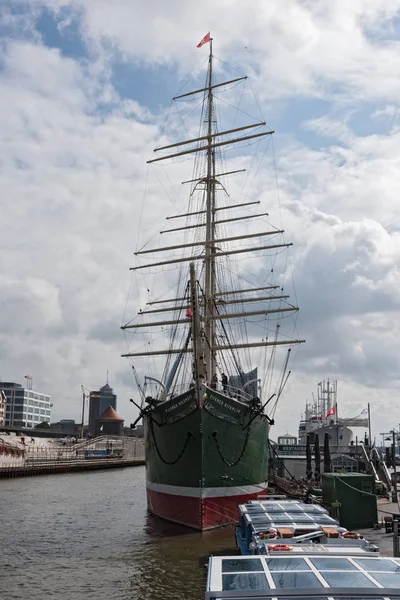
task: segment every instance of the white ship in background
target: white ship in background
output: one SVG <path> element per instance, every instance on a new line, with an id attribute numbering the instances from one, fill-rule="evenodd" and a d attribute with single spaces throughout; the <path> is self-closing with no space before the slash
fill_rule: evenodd
<path id="1" fill-rule="evenodd" d="M 317 388 L 317 398 L 313 395 L 313 403 L 306 403 L 305 414 L 302 416 L 299 427 L 299 445 L 306 445 L 307 435 L 310 434 L 310 441 L 312 445 L 315 441 L 315 435 L 318 434 L 320 444 L 323 445 L 324 441 L 325 433 L 329 433 L 331 451 L 335 452 L 338 448 L 350 446 L 353 436 L 352 428 L 363 428 L 368 432 L 368 410 L 364 409 L 360 415 L 352 418 L 340 418 L 338 413 L 337 394 L 337 381 L 330 381 L 330 379 L 319 382 Z"/>

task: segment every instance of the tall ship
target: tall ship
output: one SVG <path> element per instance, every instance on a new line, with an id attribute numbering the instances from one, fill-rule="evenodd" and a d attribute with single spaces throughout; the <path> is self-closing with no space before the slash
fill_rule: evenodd
<path id="1" fill-rule="evenodd" d="M 188 158 L 194 159 L 189 176 L 183 183 L 188 186 L 186 205 L 179 213 L 168 216 L 162 237 L 172 236 L 172 243 L 137 249 L 133 271 L 139 282 L 137 289 L 145 289 L 151 295 L 136 317 L 122 326 L 127 338 L 129 351 L 123 355 L 131 360 L 141 398 L 139 419 L 143 417 L 145 438 L 147 499 L 149 512 L 157 516 L 202 531 L 235 522 L 238 517 L 237 506 L 267 492 L 269 431 L 276 405 L 288 379 L 291 348 L 303 342 L 295 334 L 297 306 L 291 303 L 283 285 L 284 272 L 279 272 L 276 265 L 289 263 L 283 256 L 292 244 L 283 239 L 283 229 L 268 224 L 265 212 L 254 211 L 261 202 L 262 190 L 245 190 L 254 178 L 250 167 L 260 170 L 259 153 L 265 155 L 265 143 L 274 134 L 260 118 L 242 122 L 248 115 L 247 104 L 232 112 L 235 98 L 247 98 L 246 76 L 217 79 L 224 71 L 220 61 L 216 70 L 211 38 L 208 34 L 199 45 L 210 44 L 205 83 L 172 99 L 178 106 L 179 118 L 172 119 L 171 131 L 163 130 L 160 143 L 149 162 L 153 169 L 167 163 L 181 174 L 187 168 Z M 218 116 L 222 114 L 235 120 L 231 128 L 220 128 Z M 178 124 L 183 125 L 188 139 L 178 139 Z M 193 124 L 192 114 L 198 108 L 201 126 Z M 263 226 L 250 229 L 247 224 L 262 222 Z M 244 160 L 246 168 L 238 168 L 239 159 Z"/>
<path id="2" fill-rule="evenodd" d="M 337 396 L 338 385 L 336 380 L 332 381 L 328 379 L 318 383 L 316 398 L 313 394 L 313 402 L 306 402 L 305 412 L 300 421 L 298 434 L 300 445 L 305 445 L 307 441 L 307 436 L 310 436 L 310 442 L 314 443 L 316 434 L 318 434 L 319 439 L 322 444 L 326 433 L 328 433 L 330 442 L 331 451 L 346 451 L 353 440 L 353 433 L 352 428 L 361 428 L 368 429 L 369 423 L 366 409 L 359 415 L 352 418 L 345 418 L 340 416 L 338 407 Z"/>

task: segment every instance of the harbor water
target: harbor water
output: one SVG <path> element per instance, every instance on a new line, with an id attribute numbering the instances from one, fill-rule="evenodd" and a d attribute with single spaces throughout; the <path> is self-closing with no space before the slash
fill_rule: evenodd
<path id="1" fill-rule="evenodd" d="M 70 600 L 170 600 L 198 600 L 204 597 L 207 559 L 210 554 L 230 554 L 235 552 L 232 527 L 201 534 L 155 519 L 146 513 L 144 466 L 123 469 L 0 480 L 0 513 L 1 517 L 0 540 L 0 598 L 7 600 L 26 598 L 40 600 L 44 598 Z"/>

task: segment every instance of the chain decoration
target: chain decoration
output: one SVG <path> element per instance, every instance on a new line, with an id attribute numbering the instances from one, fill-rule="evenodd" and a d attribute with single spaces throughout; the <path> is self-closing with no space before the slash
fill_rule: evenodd
<path id="1" fill-rule="evenodd" d="M 153 420 L 151 416 L 149 418 L 151 434 L 153 439 L 156 452 L 160 459 L 164 464 L 171 465 L 175 464 L 180 460 L 184 453 L 191 438 L 195 438 L 191 431 L 187 431 L 187 436 L 184 445 L 182 449 L 176 458 L 172 461 L 168 461 L 162 456 L 160 451 L 155 437 Z"/>
<path id="2" fill-rule="evenodd" d="M 237 465 L 242 459 L 246 449 L 248 442 L 250 434 L 251 428 L 247 426 L 245 441 L 241 452 L 237 460 L 233 462 L 229 462 L 224 456 L 222 452 L 218 438 L 218 432 L 216 431 L 211 434 L 211 436 L 214 440 L 219 454 L 223 462 L 229 467 L 233 467 Z"/>

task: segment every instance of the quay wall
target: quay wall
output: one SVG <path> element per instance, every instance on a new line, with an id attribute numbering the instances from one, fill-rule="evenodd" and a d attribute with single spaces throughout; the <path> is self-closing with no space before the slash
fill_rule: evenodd
<path id="1" fill-rule="evenodd" d="M 144 440 L 136 438 L 126 438 L 114 436 L 102 436 L 93 439 L 73 444 L 56 443 L 50 446 L 42 446 L 38 444 L 24 445 L 18 444 L 18 449 L 12 450 L 10 443 L 6 451 L 0 444 L 0 478 L 18 477 L 73 472 L 136 466 L 145 464 L 144 447 Z"/>

